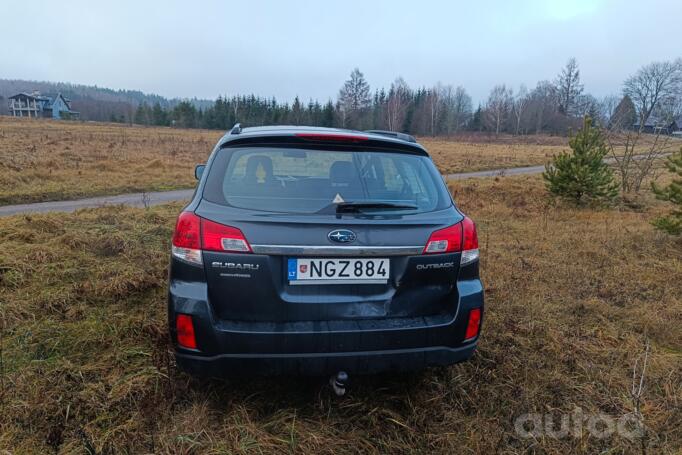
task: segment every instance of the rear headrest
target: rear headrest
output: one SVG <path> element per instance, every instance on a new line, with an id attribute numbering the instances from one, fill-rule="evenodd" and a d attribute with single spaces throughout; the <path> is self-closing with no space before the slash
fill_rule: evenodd
<path id="1" fill-rule="evenodd" d="M 346 161 L 337 161 L 332 164 L 330 171 L 330 181 L 332 185 L 341 185 L 346 186 L 350 184 L 356 177 L 354 167 L 352 162 Z"/>
<path id="2" fill-rule="evenodd" d="M 245 174 L 246 180 L 256 180 L 258 176 L 257 175 L 257 171 L 260 165 L 265 173 L 265 180 L 271 179 L 273 175 L 273 165 L 271 157 L 260 155 L 255 155 L 248 158 L 246 166 Z"/>

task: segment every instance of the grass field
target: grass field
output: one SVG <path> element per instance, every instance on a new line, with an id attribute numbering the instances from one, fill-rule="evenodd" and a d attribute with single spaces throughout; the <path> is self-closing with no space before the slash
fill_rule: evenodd
<path id="1" fill-rule="evenodd" d="M 194 185 L 193 169 L 196 164 L 204 162 L 216 142 L 222 135 L 222 131 L 193 130 L 131 126 L 107 124 L 20 119 L 0 116 L 0 205 L 67 199 L 134 192 L 188 188 Z M 459 141 L 424 138 L 419 139 L 431 153 L 442 172 L 454 172 L 540 164 L 564 148 L 565 138 L 543 138 L 526 141 L 515 139 L 502 140 L 498 137 L 494 144 L 488 142 L 489 138 L 473 136 Z"/>
<path id="2" fill-rule="evenodd" d="M 70 213 L 0 218 L 0 316 L 2 325 L 0 383 L 0 448 L 15 453 L 353 453 L 643 453 L 676 454 L 682 449 L 682 243 L 655 231 L 648 222 L 665 207 L 649 200 L 642 211 L 577 209 L 548 202 L 539 176 L 462 181 L 451 187 L 461 208 L 478 222 L 487 310 L 480 347 L 471 362 L 408 375 L 391 375 L 357 378 L 345 398 L 336 399 L 322 379 L 267 379 L 231 381 L 198 381 L 177 371 L 169 354 L 165 302 L 169 240 L 179 205 L 142 209 L 111 207 Z M 650 344 L 641 409 L 647 431 L 643 439 L 583 436 L 521 438 L 514 430 L 514 419 L 526 413 L 548 413 L 557 419 L 562 413 L 605 414 L 618 418 L 635 411 L 630 392 L 634 366 L 641 361 L 647 340 Z"/>
<path id="3" fill-rule="evenodd" d="M 217 131 L 132 127 L 121 125 L 21 119 L 0 116 L 0 205 L 19 203 L 69 199 L 91 196 L 183 188 L 194 185 L 193 166 L 205 160 L 222 133 Z"/>
<path id="4" fill-rule="evenodd" d="M 477 140 L 459 140 L 455 141 L 446 139 L 419 138 L 420 142 L 426 147 L 442 173 L 454 173 L 483 170 L 507 168 L 545 164 L 556 154 L 568 149 L 567 138 L 544 138 L 538 143 L 533 141 L 523 142 L 523 141 L 507 143 L 503 140 L 490 143 Z M 560 140 L 564 145 L 557 144 Z"/>

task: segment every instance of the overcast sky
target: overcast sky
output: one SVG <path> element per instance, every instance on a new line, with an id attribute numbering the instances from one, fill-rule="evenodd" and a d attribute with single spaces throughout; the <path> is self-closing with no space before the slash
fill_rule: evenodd
<path id="1" fill-rule="evenodd" d="M 170 97 L 196 97 L 213 99 L 221 94 L 255 94 L 284 100 L 317 98 L 322 101 L 335 98 L 342 83 L 356 65 L 364 73 L 372 88 L 387 86 L 400 75 L 413 87 L 441 83 L 465 86 L 476 102 L 485 98 L 493 85 L 504 83 L 516 88 L 523 83 L 532 88 L 539 80 L 553 79 L 569 57 L 577 57 L 586 90 L 598 96 L 619 92 L 623 79 L 647 62 L 682 57 L 682 0 L 572 0 L 362 1 L 178 1 L 63 1 L 1 0 L 2 36 L 0 43 L 0 77 L 70 82 L 121 89 L 137 89 Z"/>

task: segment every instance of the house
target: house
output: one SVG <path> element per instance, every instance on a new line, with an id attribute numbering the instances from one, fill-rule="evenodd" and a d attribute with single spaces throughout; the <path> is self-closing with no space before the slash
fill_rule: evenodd
<path id="1" fill-rule="evenodd" d="M 67 119 L 76 119 L 80 116 L 79 112 L 71 110 L 71 101 L 66 98 L 60 93 L 53 95 L 42 95 L 37 91 L 32 93 L 22 93 L 9 97 L 9 115 L 16 117 Z"/>
<path id="2" fill-rule="evenodd" d="M 670 120 L 662 119 L 652 114 L 645 122 L 641 132 L 655 134 L 682 135 L 682 116 L 674 117 Z M 638 118 L 633 125 L 634 130 L 640 130 L 640 121 Z"/>
<path id="3" fill-rule="evenodd" d="M 646 133 L 655 134 L 670 134 L 669 128 L 670 124 L 669 122 L 658 117 L 654 115 L 650 115 L 644 123 L 643 127 L 641 127 L 642 132 Z M 633 130 L 640 130 L 640 118 L 638 118 L 633 125 Z"/>

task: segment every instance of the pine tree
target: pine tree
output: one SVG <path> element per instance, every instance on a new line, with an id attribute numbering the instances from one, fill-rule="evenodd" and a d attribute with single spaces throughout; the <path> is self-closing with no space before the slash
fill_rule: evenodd
<path id="1" fill-rule="evenodd" d="M 335 108 L 333 103 L 330 99 L 325 105 L 323 109 L 322 116 L 321 126 L 330 127 L 334 126 L 335 114 Z"/>
<path id="2" fill-rule="evenodd" d="M 636 121 L 636 109 L 634 104 L 629 96 L 625 95 L 618 104 L 609 120 L 609 129 L 631 129 Z"/>
<path id="3" fill-rule="evenodd" d="M 150 109 L 146 103 L 141 103 L 143 104 L 138 105 L 136 112 L 134 116 L 134 123 L 142 125 L 150 125 Z"/>
<path id="4" fill-rule="evenodd" d="M 340 90 L 338 98 L 346 117 L 346 123 L 345 127 L 351 128 L 361 129 L 365 112 L 371 104 L 370 86 L 365 79 L 363 73 L 356 67 L 351 73 L 350 78 L 344 84 Z"/>
<path id="5" fill-rule="evenodd" d="M 192 128 L 196 126 L 197 112 L 196 108 L 188 101 L 182 101 L 177 105 L 176 105 L 172 112 L 172 117 L 175 122 L 176 126 L 184 128 Z"/>
<path id="6" fill-rule="evenodd" d="M 661 230 L 673 235 L 682 235 L 682 147 L 680 151 L 668 157 L 667 166 L 670 171 L 680 178 L 674 178 L 670 184 L 662 188 L 652 182 L 652 188 L 658 199 L 668 201 L 674 204 L 676 207 L 668 216 L 659 218 L 653 221 L 654 226 Z"/>
<path id="7" fill-rule="evenodd" d="M 574 115 L 576 108 L 576 102 L 583 92 L 583 86 L 580 81 L 580 73 L 577 62 L 575 58 L 571 58 L 558 76 L 555 84 L 558 90 L 559 96 L 559 112 L 565 115 L 570 116 Z"/>
<path id="8" fill-rule="evenodd" d="M 166 111 L 162 108 L 158 102 L 153 105 L 152 111 L 152 124 L 159 126 L 168 126 L 168 115 Z"/>
<path id="9" fill-rule="evenodd" d="M 588 202 L 608 202 L 614 199 L 618 193 L 618 186 L 613 177 L 612 171 L 603 160 L 608 152 L 605 140 L 600 129 L 593 126 L 591 118 L 585 117 L 582 129 L 575 135 L 570 138 L 569 143 L 572 153 L 564 152 L 554 157 L 553 162 L 548 164 L 543 175 L 549 192 L 554 195 L 581 204 Z"/>
<path id="10" fill-rule="evenodd" d="M 482 108 L 480 104 L 476 110 L 473 114 L 472 119 L 469 125 L 469 129 L 473 131 L 481 131 L 482 129 Z"/>
<path id="11" fill-rule="evenodd" d="M 303 108 L 298 96 L 296 96 L 293 105 L 292 103 L 291 116 L 291 120 L 290 120 L 293 125 L 299 125 L 303 124 Z"/>

